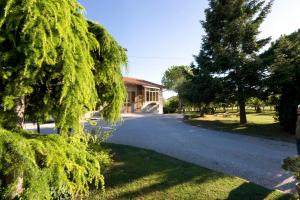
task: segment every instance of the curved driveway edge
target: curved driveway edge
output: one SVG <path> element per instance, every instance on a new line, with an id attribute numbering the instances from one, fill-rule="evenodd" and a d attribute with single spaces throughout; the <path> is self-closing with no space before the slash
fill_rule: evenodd
<path id="1" fill-rule="evenodd" d="M 281 168 L 282 160 L 289 156 L 296 155 L 296 149 L 295 144 L 284 142 L 234 134 L 200 128 L 184 123 L 180 115 L 125 115 L 123 123 L 118 126 L 116 132 L 111 135 L 107 142 L 128 145 L 149 149 L 186 161 L 211 169 L 232 175 L 241 177 L 250 181 L 271 189 L 277 189 L 288 192 L 294 189 L 295 182 L 290 173 L 286 172 Z"/>

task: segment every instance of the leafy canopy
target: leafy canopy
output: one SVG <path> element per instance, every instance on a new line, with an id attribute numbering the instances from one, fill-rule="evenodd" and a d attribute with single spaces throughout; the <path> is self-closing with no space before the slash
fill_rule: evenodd
<path id="1" fill-rule="evenodd" d="M 198 66 L 208 72 L 212 76 L 221 78 L 223 87 L 229 96 L 233 95 L 239 103 L 240 109 L 240 123 L 246 123 L 245 102 L 247 95 L 251 95 L 251 93 L 255 93 L 260 87 L 259 83 L 263 78 L 264 72 L 258 54 L 259 50 L 269 42 L 270 38 L 258 39 L 259 32 L 259 28 L 265 18 L 270 11 L 273 1 L 255 0 L 233 0 L 229 1 L 223 0 L 209 0 L 209 8 L 205 10 L 206 20 L 202 22 L 206 34 L 203 38 L 203 42 L 201 50 L 196 59 Z"/>
<path id="2" fill-rule="evenodd" d="M 107 153 L 102 151 L 98 139 L 83 133 L 79 121 L 83 114 L 95 108 L 97 104 L 103 117 L 112 122 L 118 120 L 124 97 L 124 87 L 121 74 L 121 69 L 128 61 L 124 50 L 104 28 L 95 23 L 87 21 L 83 14 L 83 7 L 75 0 L 26 0 L 22 1 L 10 0 L 2 0 L 0 4 L 0 125 L 10 129 L 15 125 L 18 117 L 16 110 L 20 106 L 20 102 L 25 102 L 25 115 L 32 120 L 44 120 L 50 115 L 54 117 L 57 127 L 61 129 L 61 135 L 41 135 L 25 132 L 21 130 L 16 131 L 6 130 L 0 127 L 0 198 L 12 199 L 16 197 L 23 199 L 74 199 L 86 197 L 90 188 L 100 186 L 104 189 L 103 168 L 109 164 L 110 159 Z M 73 128 L 75 133 L 66 138 L 69 128 Z"/>
<path id="3" fill-rule="evenodd" d="M 95 141 L 88 135 L 78 135 L 67 138 L 57 134 L 43 135 L 34 134 L 26 132 L 13 132 L 0 128 L 0 186 L 0 199 L 10 199 L 16 192 L 18 182 L 21 178 L 23 191 L 18 194 L 20 199 L 76 199 L 84 197 L 88 195 L 91 188 L 102 188 L 104 191 L 104 178 L 103 174 L 111 161 L 109 154 L 100 147 L 99 141 Z"/>
<path id="4" fill-rule="evenodd" d="M 126 97 L 126 90 L 125 86 L 123 82 L 122 73 L 122 67 L 127 65 L 127 56 L 125 51 L 105 29 L 100 25 L 96 23 L 89 21 L 89 31 L 95 35 L 96 39 L 99 43 L 100 48 L 92 51 L 92 56 L 94 60 L 95 64 L 93 71 L 94 79 L 96 85 L 96 89 L 98 96 L 97 108 L 99 109 L 101 114 L 104 118 L 110 122 L 116 122 L 119 118 L 122 107 Z"/>
<path id="5" fill-rule="evenodd" d="M 190 73 L 191 72 L 191 68 L 187 66 L 172 66 L 166 70 L 162 79 L 162 84 L 168 89 L 172 90 L 176 92 L 179 92 L 179 89 L 185 80 L 186 74 Z"/>
<path id="6" fill-rule="evenodd" d="M 265 63 L 268 68 L 270 73 L 268 81 L 268 87 L 271 94 L 277 96 L 279 95 L 279 101 L 275 103 L 277 103 L 276 108 L 278 119 L 280 123 L 284 128 L 286 130 L 292 133 L 296 132 L 295 131 L 295 127 L 297 116 L 296 110 L 299 103 L 300 105 L 300 37 L 300 30 L 299 30 L 289 35 L 284 35 L 274 42 L 268 50 L 261 55 Z"/>
<path id="7" fill-rule="evenodd" d="M 111 121 L 117 120 L 124 96 L 124 87 L 121 78 L 120 67 L 127 61 L 125 52 L 109 34 L 99 25 L 88 23 L 83 14 L 83 7 L 75 0 L 58 1 L 54 0 L 29 0 L 23 1 L 5 0 L 0 2 L 0 83 L 1 87 L 0 102 L 0 112 L 8 116 L 14 116 L 14 111 L 17 105 L 17 99 L 25 98 L 27 113 L 33 118 L 44 118 L 51 114 L 55 119 L 57 127 L 61 128 L 61 132 L 66 133 L 71 126 L 77 133 L 80 129 L 79 119 L 86 112 L 95 108 L 98 101 L 101 106 L 104 117 Z"/>

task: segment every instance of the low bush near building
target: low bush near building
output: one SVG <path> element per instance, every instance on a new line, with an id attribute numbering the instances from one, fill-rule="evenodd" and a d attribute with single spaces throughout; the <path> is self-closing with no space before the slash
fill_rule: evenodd
<path id="1" fill-rule="evenodd" d="M 173 113 L 177 112 L 179 108 L 179 101 L 177 96 L 176 96 L 169 98 L 164 104 L 163 110 L 164 114 Z"/>
<path id="2" fill-rule="evenodd" d="M 29 199 L 68 199 L 81 198 L 87 196 L 90 188 L 99 188 L 104 189 L 104 181 L 103 172 L 109 165 L 111 161 L 109 154 L 98 145 L 95 145 L 100 141 L 89 135 L 83 134 L 74 134 L 74 136 L 66 137 L 54 134 L 48 135 L 39 135 L 34 133 L 22 131 L 14 132 L 6 130 L 0 128 L 0 199 L 12 199 L 16 198 Z"/>

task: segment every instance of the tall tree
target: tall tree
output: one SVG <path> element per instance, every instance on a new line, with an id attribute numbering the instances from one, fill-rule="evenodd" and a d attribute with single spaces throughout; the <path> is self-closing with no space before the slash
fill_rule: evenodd
<path id="1" fill-rule="evenodd" d="M 185 80 L 186 76 L 187 73 L 191 72 L 191 68 L 188 66 L 172 66 L 166 70 L 161 81 L 163 85 L 164 86 L 168 89 L 172 90 L 178 93 L 179 91 L 179 89 Z"/>
<path id="2" fill-rule="evenodd" d="M 297 116 L 296 109 L 297 111 L 297 105 L 300 104 L 300 30 L 299 30 L 289 35 L 284 35 L 280 37 L 277 41 L 273 43 L 269 49 L 261 55 L 269 69 L 270 76 L 268 80 L 269 91 L 273 95 L 280 96 L 276 106 L 277 116 L 280 123 L 286 131 L 293 133 L 295 132 L 295 127 Z"/>
<path id="3" fill-rule="evenodd" d="M 96 88 L 98 96 L 97 108 L 104 119 L 112 123 L 116 122 L 119 119 L 122 107 L 123 107 L 126 96 L 126 90 L 125 86 L 123 82 L 122 72 L 122 68 L 127 66 L 127 57 L 125 49 L 119 45 L 113 37 L 100 25 L 96 23 L 89 21 L 89 29 L 95 36 L 98 42 L 99 42 L 100 48 L 92 51 L 92 54 L 95 64 L 93 71 L 94 76 L 94 80 L 96 84 Z"/>
<path id="4" fill-rule="evenodd" d="M 164 87 L 170 90 L 172 90 L 178 94 L 179 102 L 179 110 L 183 109 L 182 108 L 183 101 L 182 98 L 181 89 L 186 80 L 187 75 L 191 73 L 191 68 L 188 66 L 172 66 L 166 70 L 164 74 L 161 82 Z"/>
<path id="5" fill-rule="evenodd" d="M 209 0 L 209 8 L 205 10 L 206 20 L 202 22 L 206 34 L 203 39 L 202 49 L 196 59 L 198 65 L 206 70 L 214 77 L 221 78 L 223 86 L 228 93 L 226 95 L 235 97 L 239 105 L 240 111 L 240 124 L 247 123 L 245 104 L 248 95 L 253 95 L 260 87 L 259 83 L 263 79 L 264 73 L 258 53 L 270 40 L 270 38 L 258 39 L 259 32 L 259 28 L 265 18 L 270 11 L 273 1 L 267 2 L 263 0 Z"/>
<path id="6" fill-rule="evenodd" d="M 69 128 L 73 128 L 75 132 L 80 132 L 81 128 L 79 121 L 84 113 L 95 108 L 99 98 L 102 102 L 102 108 L 110 104 L 110 108 L 103 111 L 106 117 L 112 121 L 117 118 L 117 112 L 120 108 L 121 102 L 124 97 L 120 69 L 120 65 L 126 62 L 126 55 L 109 34 L 101 27 L 96 28 L 89 24 L 83 14 L 83 7 L 75 0 L 58 1 L 54 0 L 32 1 L 23 1 L 5 0 L 0 2 L 0 91 L 0 116 L 12 116 L 10 120 L 2 118 L 2 125 L 11 127 L 24 119 L 24 108 L 28 108 L 29 114 L 33 114 L 37 118 L 44 118 L 47 113 L 54 117 L 57 127 L 61 129 L 61 133 L 66 135 Z M 101 85 L 105 85 L 106 89 L 100 95 Z M 108 87 L 116 89 L 110 91 Z M 103 50 L 103 56 L 100 51 Z M 8 123 L 12 121 L 16 123 Z"/>
<path id="7" fill-rule="evenodd" d="M 200 111 L 202 116 L 204 116 L 206 108 L 208 107 L 210 103 L 214 102 L 216 98 L 216 96 L 220 89 L 220 85 L 218 79 L 214 79 L 209 73 L 200 67 L 198 65 L 197 67 L 193 64 L 191 67 L 193 72 L 186 75 L 186 80 L 179 89 L 181 95 L 183 100 L 194 107 L 198 108 Z"/>

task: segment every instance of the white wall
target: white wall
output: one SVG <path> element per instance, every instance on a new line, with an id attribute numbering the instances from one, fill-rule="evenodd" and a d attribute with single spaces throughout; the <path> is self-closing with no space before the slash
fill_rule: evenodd
<path id="1" fill-rule="evenodd" d="M 153 101 L 147 101 L 143 102 L 143 104 L 141 110 L 142 112 L 147 113 L 154 113 L 163 114 L 163 95 L 162 90 L 160 90 L 159 97 L 159 102 Z M 136 85 L 126 85 L 127 92 L 135 92 L 137 96 L 138 88 Z M 150 104 L 154 104 L 154 103 L 158 105 L 158 108 L 152 107 L 154 106 L 149 106 Z M 144 97 L 145 101 L 146 100 L 145 96 Z M 136 109 L 135 107 L 134 109 Z"/>
<path id="2" fill-rule="evenodd" d="M 162 91 L 161 89 L 159 95 L 159 99 L 158 103 L 157 101 L 145 101 L 142 107 L 142 112 L 147 113 L 154 113 L 163 114 L 163 96 Z M 156 108 L 156 106 L 149 107 L 150 104 L 154 104 L 158 105 L 158 108 Z"/>

